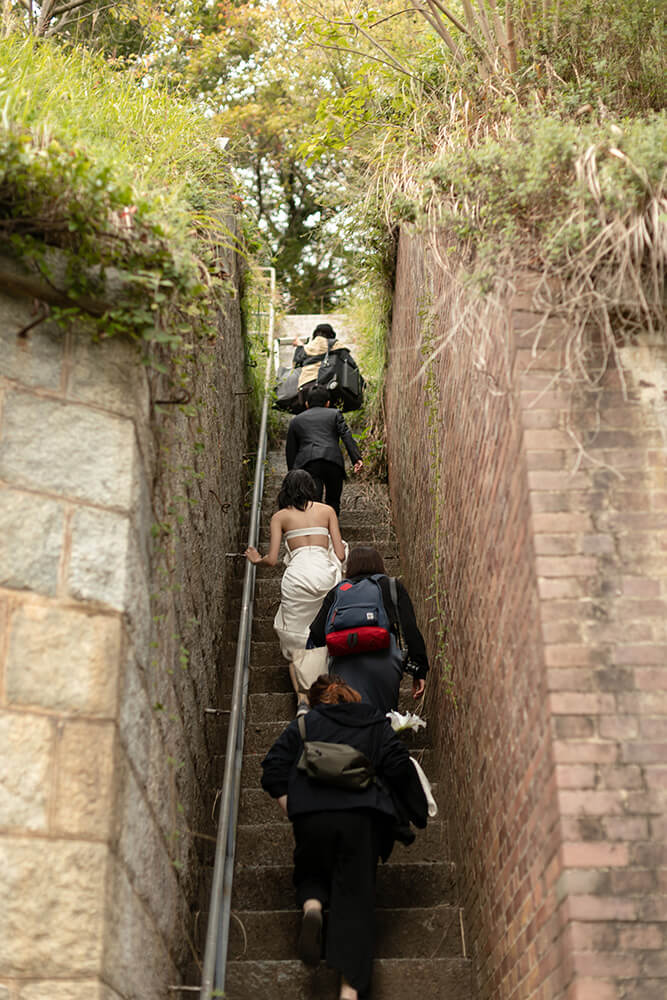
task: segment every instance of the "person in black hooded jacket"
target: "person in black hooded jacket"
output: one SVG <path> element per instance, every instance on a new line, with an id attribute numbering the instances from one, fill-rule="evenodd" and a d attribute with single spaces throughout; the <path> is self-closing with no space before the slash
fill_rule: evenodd
<path id="1" fill-rule="evenodd" d="M 307 740 L 349 744 L 362 752 L 372 764 L 378 779 L 362 790 L 350 790 L 320 783 L 296 767 L 304 748 L 296 719 L 275 742 L 262 763 L 262 787 L 277 800 L 293 825 L 295 842 L 293 879 L 304 914 L 298 948 L 299 955 L 306 964 L 316 965 L 321 957 L 322 910 L 329 905 L 325 953 L 328 965 L 341 973 L 341 1000 L 356 1000 L 369 995 L 374 945 L 375 880 L 378 857 L 387 860 L 393 847 L 397 814 L 394 796 L 415 826 L 426 827 L 427 803 L 420 781 L 405 747 L 394 733 L 386 718 L 372 706 L 361 702 L 359 694 L 335 676 L 321 676 L 309 689 L 310 712 L 305 716 Z"/>

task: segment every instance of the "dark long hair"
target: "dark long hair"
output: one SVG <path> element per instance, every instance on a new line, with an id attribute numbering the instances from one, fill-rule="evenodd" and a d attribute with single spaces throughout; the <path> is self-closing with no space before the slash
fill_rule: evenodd
<path id="1" fill-rule="evenodd" d="M 382 556 L 375 547 L 367 546 L 357 546 L 351 550 L 347 562 L 346 575 L 351 578 L 357 576 L 380 574 L 385 574 L 385 568 Z"/>
<path id="2" fill-rule="evenodd" d="M 305 469 L 298 469 L 289 471 L 282 482 L 278 498 L 278 506 L 280 510 L 291 506 L 303 512 L 310 502 L 314 501 L 316 496 L 316 486 L 311 476 Z"/>

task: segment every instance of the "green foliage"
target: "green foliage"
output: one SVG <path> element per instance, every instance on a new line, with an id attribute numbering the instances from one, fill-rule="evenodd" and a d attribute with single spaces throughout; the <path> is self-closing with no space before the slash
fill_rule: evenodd
<path id="1" fill-rule="evenodd" d="M 223 284 L 214 249 L 228 237 L 215 213 L 228 202 L 231 188 L 226 159 L 216 146 L 214 129 L 193 107 L 155 86 L 142 88 L 134 75 L 110 71 L 103 60 L 79 50 L 67 52 L 54 43 L 6 38 L 0 49 L 0 103 L 4 110 L 0 127 L 0 233 L 6 246 L 48 268 L 44 248 L 59 248 L 66 260 L 66 292 L 75 307 L 86 297 L 105 298 L 105 281 L 111 273 L 123 292 L 107 311 L 93 320 L 103 335 L 124 332 L 158 342 L 178 343 L 187 330 L 204 325 Z"/>
<path id="2" fill-rule="evenodd" d="M 421 208 L 425 211 L 437 201 L 440 221 L 462 240 L 471 242 L 486 265 L 496 262 L 510 245 L 516 254 L 522 247 L 545 261 L 558 262 L 583 249 L 599 232 L 605 220 L 615 213 L 642 211 L 651 197 L 661 190 L 667 158 L 667 114 L 628 120 L 624 128 L 612 122 L 583 124 L 545 114 L 531 115 L 518 108 L 513 116 L 512 131 L 500 140 L 493 135 L 466 149 L 450 147 L 425 172 L 426 196 Z M 588 184 L 578 167 L 586 155 L 594 153 L 597 189 Z"/>

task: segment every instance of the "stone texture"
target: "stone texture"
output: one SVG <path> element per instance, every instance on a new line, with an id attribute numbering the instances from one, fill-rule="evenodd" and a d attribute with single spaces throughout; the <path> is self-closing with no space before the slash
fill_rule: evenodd
<path id="1" fill-rule="evenodd" d="M 72 714 L 87 714 L 114 717 L 116 709 L 119 665 L 121 649 L 121 624 L 119 618 L 103 615 L 92 615 L 69 608 L 24 603 L 14 614 L 10 622 L 9 648 L 6 667 L 6 689 L 8 701 L 13 704 L 35 705 Z"/>
<path id="2" fill-rule="evenodd" d="M 130 567 L 132 538 L 131 523 L 127 517 L 115 513 L 80 507 L 75 513 L 72 525 L 72 543 L 68 576 L 68 588 L 72 596 L 80 600 L 100 602 L 120 611 L 126 610 L 132 601 L 130 586 Z"/>
<path id="3" fill-rule="evenodd" d="M 124 416 L 131 415 L 137 420 L 146 421 L 149 415 L 149 395 L 146 369 L 141 363 L 140 351 L 137 344 L 116 336 L 103 344 L 102 352 L 99 343 L 93 341 L 84 332 L 73 334 L 73 346 L 67 388 L 68 398 L 113 410 Z M 101 353 L 104 357 L 103 370 L 99 369 Z"/>
<path id="4" fill-rule="evenodd" d="M 17 996 L 19 1000 L 117 1000 L 118 995 L 109 990 L 100 980 L 90 979 L 69 981 L 49 980 L 30 983 L 20 987 Z"/>
<path id="5" fill-rule="evenodd" d="M 116 820 L 118 843 L 118 855 L 130 874 L 134 890 L 149 910 L 153 908 L 157 925 L 166 940 L 172 940 L 177 926 L 179 888 L 167 850 L 164 837 L 150 809 L 144 788 L 140 786 L 130 768 L 125 766 L 122 788 L 116 807 Z M 156 907 L 152 898 L 155 887 L 161 886 L 161 903 Z"/>
<path id="6" fill-rule="evenodd" d="M 128 650 L 120 697 L 119 726 L 120 739 L 137 773 L 144 775 L 148 773 L 152 709 L 145 686 L 143 672 L 137 662 L 132 650 Z"/>
<path id="7" fill-rule="evenodd" d="M 57 832 L 76 836 L 103 839 L 108 837 L 112 828 L 115 726 L 112 722 L 98 723 L 83 721 L 67 721 L 59 729 L 57 749 L 56 795 L 54 813 L 54 827 Z"/>
<path id="8" fill-rule="evenodd" d="M 12 483 L 74 497 L 103 505 L 128 509 L 132 506 L 134 467 L 134 431 L 131 421 L 97 411 L 85 406 L 75 406 L 21 392 L 10 392 L 6 395 L 3 412 L 3 432 L 0 441 L 0 476 Z"/>
<path id="9" fill-rule="evenodd" d="M 101 964 L 106 860 L 106 849 L 101 845 L 65 841 L 25 839 L 6 837 L 0 839 L 0 897 L 4 901 L 0 911 L 0 975 L 39 978 L 96 975 Z"/>
<path id="10" fill-rule="evenodd" d="M 51 721 L 45 718 L 29 714 L 0 712 L 0 759 L 2 763 L 0 770 L 0 828 L 19 829 L 42 831 L 47 829 L 50 785 L 50 771 L 53 761 L 54 730 Z"/>
<path id="11" fill-rule="evenodd" d="M 167 996 L 167 985 L 178 982 L 178 974 L 163 941 L 157 936 L 155 927 L 132 886 L 123 867 L 116 862 L 111 865 L 106 895 L 106 935 L 102 973 L 105 982 L 126 1000 L 142 1000 Z"/>
<path id="12" fill-rule="evenodd" d="M 29 331 L 23 336 L 17 336 L 18 332 L 37 318 L 33 302 L 25 299 L 13 299 L 3 296 L 0 308 L 0 375 L 19 382 L 24 385 L 56 390 L 60 387 L 65 335 L 55 323 L 47 321 Z"/>
<path id="13" fill-rule="evenodd" d="M 0 540 L 0 586 L 12 589 L 27 589 L 51 596 L 56 592 L 64 529 L 64 511 L 61 503 L 29 493 L 0 487 L 0 522 L 3 531 Z"/>

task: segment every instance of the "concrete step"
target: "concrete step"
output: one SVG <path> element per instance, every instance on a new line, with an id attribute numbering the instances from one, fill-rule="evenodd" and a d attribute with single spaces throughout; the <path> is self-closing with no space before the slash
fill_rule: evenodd
<path id="1" fill-rule="evenodd" d="M 429 907 L 444 904 L 456 905 L 455 869 L 451 862 L 400 863 L 400 862 L 379 865 L 377 885 L 377 906 L 385 908 L 412 906 Z M 294 889 L 292 881 L 292 864 L 284 866 L 271 865 L 239 866 L 235 872 L 232 905 L 233 909 L 270 910 L 283 908 L 286 903 L 294 899 Z"/>
<path id="2" fill-rule="evenodd" d="M 289 720 L 293 718 L 296 710 L 296 698 L 294 694 L 278 693 L 259 693 L 249 695 L 248 714 L 249 724 L 268 722 L 283 719 Z"/>
<path id="3" fill-rule="evenodd" d="M 258 815 L 249 815 L 244 811 L 237 832 L 236 862 L 238 866 L 266 864 L 289 865 L 293 858 L 294 842 L 291 823 L 286 820 L 279 820 L 279 807 L 267 794 L 261 793 L 267 802 L 266 815 L 263 811 Z M 397 843 L 391 856 L 389 863 L 441 862 L 449 859 L 449 850 L 446 838 L 446 826 L 439 820 L 430 821 L 425 830 L 418 830 L 415 842 L 408 847 Z"/>
<path id="4" fill-rule="evenodd" d="M 231 962 L 228 967 L 225 997 L 229 1000 L 308 1000 L 337 1000 L 339 987 L 339 976 L 322 962 L 316 970 L 309 970 L 301 962 L 294 961 L 261 961 Z M 400 1000 L 420 996 L 445 1000 L 469 1000 L 471 975 L 469 962 L 463 958 L 423 959 L 403 959 L 385 958 L 374 961 L 373 980 L 373 1000 Z"/>
<path id="5" fill-rule="evenodd" d="M 461 957 L 462 949 L 458 906 L 443 905 L 428 909 L 422 908 L 378 909 L 376 913 L 376 958 L 429 958 Z M 276 911 L 236 911 L 230 927 L 230 960 L 239 961 L 268 960 L 289 960 L 296 957 L 296 947 L 301 921 L 301 913 L 296 908 Z"/>

